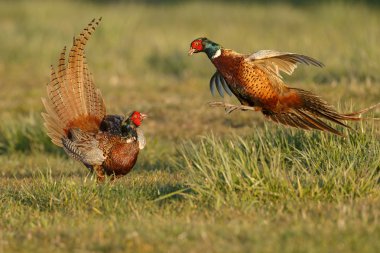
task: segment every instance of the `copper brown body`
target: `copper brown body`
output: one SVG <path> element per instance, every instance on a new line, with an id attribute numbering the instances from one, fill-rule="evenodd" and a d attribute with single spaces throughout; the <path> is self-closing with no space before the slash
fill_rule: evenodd
<path id="1" fill-rule="evenodd" d="M 137 160 L 140 148 L 138 142 L 134 140 L 129 143 L 122 137 L 107 133 L 98 133 L 96 137 L 99 141 L 99 147 L 104 153 L 107 158 L 105 160 L 102 165 L 104 172 L 108 175 L 112 175 L 121 176 L 129 173 L 134 166 Z"/>

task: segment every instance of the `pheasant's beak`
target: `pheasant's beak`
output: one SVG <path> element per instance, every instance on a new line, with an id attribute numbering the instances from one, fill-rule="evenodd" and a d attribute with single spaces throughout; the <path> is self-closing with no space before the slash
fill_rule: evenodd
<path id="1" fill-rule="evenodd" d="M 191 56 L 196 50 L 197 49 L 191 48 L 190 49 L 188 52 L 188 55 Z"/>
<path id="2" fill-rule="evenodd" d="M 149 115 L 141 113 L 140 116 L 141 114 L 141 119 L 143 119 L 143 120 L 149 117 L 147 116 Z"/>

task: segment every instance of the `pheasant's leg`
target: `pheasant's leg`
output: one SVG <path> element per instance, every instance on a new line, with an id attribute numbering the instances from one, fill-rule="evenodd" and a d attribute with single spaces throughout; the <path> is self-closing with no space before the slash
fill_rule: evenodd
<path id="1" fill-rule="evenodd" d="M 115 180 L 123 177 L 125 175 L 117 175 L 113 174 L 110 179 L 111 181 L 115 181 Z"/>
<path id="2" fill-rule="evenodd" d="M 101 165 L 95 165 L 94 168 L 95 171 L 97 176 L 97 181 L 100 182 L 104 182 L 105 178 L 105 174 L 103 169 Z"/>
<path id="3" fill-rule="evenodd" d="M 231 113 L 236 110 L 246 110 L 257 111 L 261 111 L 261 108 L 256 106 L 252 107 L 252 106 L 241 105 L 237 105 L 229 104 L 222 102 L 210 102 L 207 104 L 211 107 L 224 107 L 227 114 Z"/>
<path id="4" fill-rule="evenodd" d="M 93 166 L 89 165 L 86 165 L 85 163 L 86 168 L 92 173 L 94 171 Z"/>

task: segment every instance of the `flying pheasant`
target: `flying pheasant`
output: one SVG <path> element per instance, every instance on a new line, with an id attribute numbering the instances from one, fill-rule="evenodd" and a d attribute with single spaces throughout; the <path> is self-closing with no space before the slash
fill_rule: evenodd
<path id="1" fill-rule="evenodd" d="M 47 112 L 42 114 L 47 132 L 53 143 L 63 148 L 69 156 L 81 162 L 89 169 L 96 172 L 98 181 L 103 181 L 106 175 L 117 177 L 127 174 L 135 165 L 140 149 L 144 148 L 145 142 L 144 136 L 139 127 L 146 115 L 136 111 L 132 112 L 127 118 L 119 115 L 107 115 L 105 105 L 100 90 L 95 87 L 92 76 L 88 69 L 84 49 L 85 45 L 101 20 L 94 19 L 73 42 L 69 55 L 68 63 L 66 65 L 65 54 L 66 48 L 61 52 L 57 72 L 51 66 L 51 79 L 47 86 L 47 98 L 41 98 Z"/>
<path id="2" fill-rule="evenodd" d="M 260 111 L 268 118 L 275 122 L 294 127 L 308 130 L 313 129 L 330 132 L 342 136 L 343 134 L 326 123 L 322 119 L 330 121 L 345 127 L 351 128 L 342 121 L 351 120 L 356 121 L 364 118 L 356 116 L 380 105 L 378 104 L 354 113 L 343 114 L 338 112 L 330 105 L 318 96 L 308 91 L 287 86 L 284 82 L 280 73 L 281 72 L 291 75 L 299 63 L 320 67 L 324 67 L 322 63 L 308 56 L 292 53 L 272 51 L 273 50 L 262 50 L 250 55 L 241 54 L 229 49 L 224 48 L 218 44 L 206 38 L 198 38 L 191 42 L 189 56 L 194 53 L 205 52 L 208 57 L 217 69 L 210 81 L 210 90 L 214 96 L 216 86 L 219 94 L 223 97 L 225 92 L 231 96 L 235 95 L 242 105 L 233 105 L 220 102 L 212 102 L 209 106 L 220 106 L 225 107 L 227 113 L 237 110 L 247 110 Z"/>

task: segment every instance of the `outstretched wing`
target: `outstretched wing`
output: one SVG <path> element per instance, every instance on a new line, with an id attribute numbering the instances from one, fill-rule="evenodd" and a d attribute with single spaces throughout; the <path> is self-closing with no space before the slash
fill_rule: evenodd
<path id="1" fill-rule="evenodd" d="M 69 54 L 68 64 L 66 66 L 65 54 L 66 48 L 63 49 L 59 60 L 58 71 L 51 67 L 51 80 L 47 86 L 47 98 L 41 98 L 47 112 L 42 114 L 44 120 L 44 124 L 53 143 L 62 147 L 62 138 L 66 136 L 70 128 L 78 128 L 87 131 L 96 131 L 99 127 L 100 123 L 106 112 L 105 105 L 99 89 L 95 87 L 91 74 L 88 69 L 84 52 L 84 48 L 93 31 L 96 29 L 101 19 L 97 20 L 93 19 L 78 37 L 74 38 L 73 45 Z"/>
<path id="2" fill-rule="evenodd" d="M 249 61 L 257 65 L 267 72 L 275 75 L 279 78 L 282 78 L 280 71 L 285 73 L 291 75 L 297 67 L 297 63 L 302 63 L 307 65 L 311 65 L 319 67 L 325 66 L 319 61 L 308 56 L 293 53 L 285 52 L 279 52 L 271 50 L 261 50 L 254 53 L 246 58 Z"/>
<path id="3" fill-rule="evenodd" d="M 224 97 L 224 91 L 230 96 L 234 95 L 233 94 L 229 87 L 228 83 L 226 81 L 222 75 L 217 71 L 216 71 L 210 80 L 210 90 L 213 96 L 215 96 L 215 88 L 217 89 L 220 96 L 223 97 Z"/>

